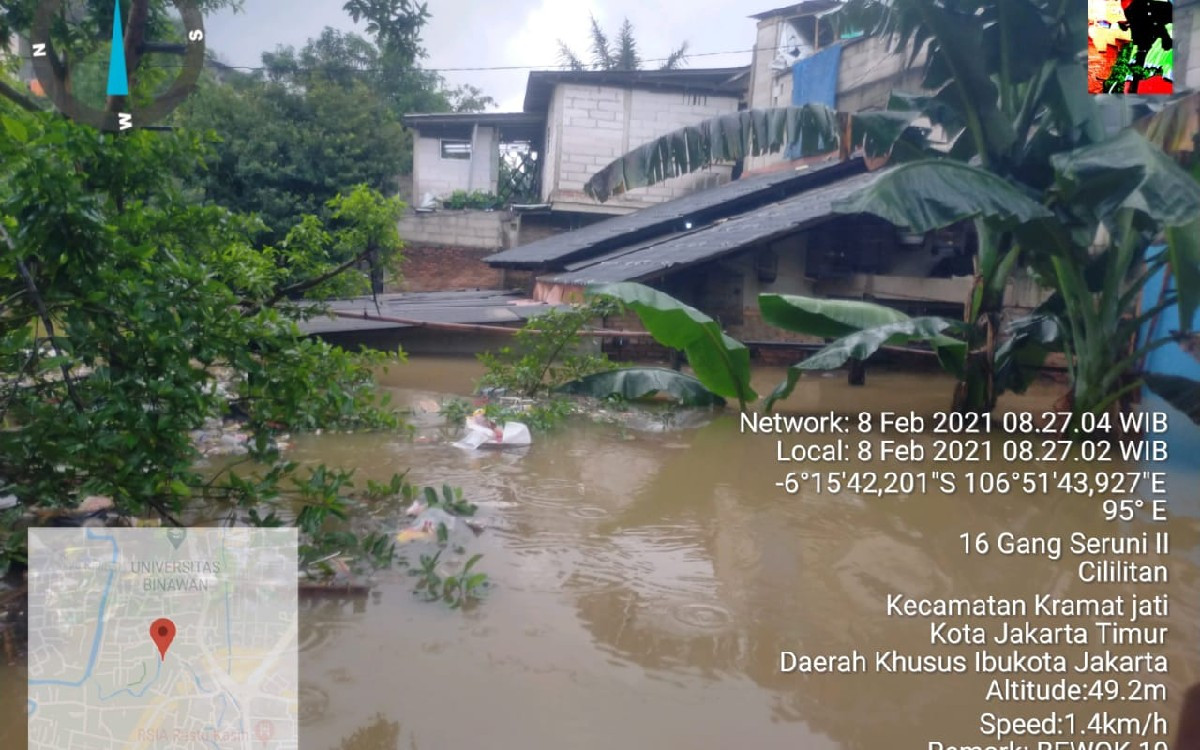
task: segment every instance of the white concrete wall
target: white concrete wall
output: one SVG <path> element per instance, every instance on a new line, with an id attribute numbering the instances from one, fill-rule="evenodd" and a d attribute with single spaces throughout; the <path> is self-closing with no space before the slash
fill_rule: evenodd
<path id="1" fill-rule="evenodd" d="M 1200 3 L 1193 2 L 1185 5 L 1180 3 L 1176 4 L 1173 27 L 1176 53 L 1174 85 L 1178 91 L 1183 88 L 1200 89 Z"/>
<path id="2" fill-rule="evenodd" d="M 617 87 L 561 84 L 556 89 L 548 114 L 547 156 L 543 174 L 543 199 L 554 202 L 558 208 L 620 212 L 672 199 L 728 180 L 730 167 L 720 167 L 670 180 L 651 187 L 638 189 L 600 205 L 584 194 L 583 185 L 599 170 L 633 148 L 685 125 L 737 110 L 738 98 L 626 89 Z"/>
<path id="3" fill-rule="evenodd" d="M 469 183 L 466 189 L 472 191 L 481 190 L 487 192 L 495 193 L 497 188 L 499 165 L 499 151 L 498 134 L 495 128 L 489 127 L 479 127 L 474 130 L 472 141 L 472 156 L 470 163 Z"/>
<path id="4" fill-rule="evenodd" d="M 559 86 L 554 89 L 547 111 L 546 130 L 546 140 L 544 152 L 541 156 L 541 166 L 542 172 L 540 185 L 541 199 L 548 203 L 557 187 L 557 177 L 565 119 L 562 114 L 565 98 L 565 87 Z"/>
<path id="5" fill-rule="evenodd" d="M 789 74 L 788 79 L 788 97 L 786 101 L 779 100 L 776 82 L 776 71 L 771 68 L 774 59 L 780 31 L 781 19 L 775 18 L 762 21 L 758 25 L 755 47 L 751 65 L 751 77 L 747 103 L 753 109 L 768 108 L 790 104 L 791 84 Z"/>
<path id="6" fill-rule="evenodd" d="M 506 246 L 505 238 L 509 223 L 508 212 L 469 210 L 446 210 L 429 213 L 409 213 L 399 221 L 399 232 L 402 240 L 409 245 L 415 245 L 472 248 L 502 249 Z"/>
<path id="7" fill-rule="evenodd" d="M 441 137 L 423 136 L 417 131 L 414 138 L 413 174 L 415 199 L 418 203 L 424 194 L 429 192 L 440 198 L 448 197 L 455 190 L 495 192 L 498 178 L 499 146 L 495 129 L 490 127 L 478 127 L 474 135 L 471 159 L 444 159 L 441 155 Z M 450 140 L 472 140 L 455 138 Z"/>

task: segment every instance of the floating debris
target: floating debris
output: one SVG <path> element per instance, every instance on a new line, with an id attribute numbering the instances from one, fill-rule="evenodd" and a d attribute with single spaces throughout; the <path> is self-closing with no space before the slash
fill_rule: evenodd
<path id="1" fill-rule="evenodd" d="M 397 533 L 395 537 L 396 541 L 403 544 L 418 541 L 431 541 L 437 539 L 440 528 L 444 528 L 446 536 L 454 531 L 460 519 L 439 508 L 423 508 L 416 516 L 415 520 L 406 528 Z"/>
<path id="2" fill-rule="evenodd" d="M 506 422 L 501 426 L 485 417 L 483 409 L 478 409 L 466 422 L 467 435 L 452 445 L 469 450 L 474 450 L 485 447 L 493 448 L 522 447 L 528 446 L 533 442 L 528 428 L 524 423 L 512 421 Z"/>

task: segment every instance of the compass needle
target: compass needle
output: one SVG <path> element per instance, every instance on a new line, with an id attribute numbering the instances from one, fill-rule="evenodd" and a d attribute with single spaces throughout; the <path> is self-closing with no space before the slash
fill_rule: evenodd
<path id="1" fill-rule="evenodd" d="M 114 0 L 114 16 L 112 28 L 112 45 L 110 55 L 109 71 L 107 92 L 108 96 L 125 96 L 129 95 L 128 76 L 124 46 L 124 36 L 122 26 L 120 0 Z"/>
<path id="2" fill-rule="evenodd" d="M 182 24 L 155 22 L 157 28 L 147 29 L 152 20 L 144 11 L 149 0 L 135 0 L 131 14 L 123 17 L 121 0 L 102 0 L 103 7 L 112 2 L 111 46 L 108 52 L 106 100 L 102 105 L 76 96 L 73 85 L 73 68 L 86 66 L 90 54 L 101 56 L 106 35 L 101 22 L 99 31 L 81 15 L 67 10 L 78 7 L 77 0 L 37 0 L 30 36 L 33 65 L 39 86 L 60 112 L 75 121 L 109 132 L 121 132 L 150 127 L 170 114 L 195 88 L 205 64 L 205 34 L 198 0 L 162 0 L 161 5 L 174 7 Z M 183 62 L 173 80 L 155 81 L 161 85 L 137 101 L 132 100 L 130 80 L 145 63 L 146 51 L 183 56 Z M 147 40 L 146 35 L 170 28 L 170 38 L 159 41 Z M 140 53 L 126 55 L 126 35 Z"/>

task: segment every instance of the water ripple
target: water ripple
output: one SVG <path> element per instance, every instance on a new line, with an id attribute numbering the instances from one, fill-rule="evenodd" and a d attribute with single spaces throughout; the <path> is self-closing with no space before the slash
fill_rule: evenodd
<path id="1" fill-rule="evenodd" d="M 678 605 L 672 609 L 672 614 L 676 620 L 686 625 L 703 630 L 720 630 L 725 628 L 732 622 L 732 614 L 726 609 L 717 605 L 702 603 L 686 603 Z"/>
<path id="2" fill-rule="evenodd" d="M 301 726 L 308 726 L 317 722 L 328 713 L 330 702 L 329 695 L 322 689 L 310 683 L 302 682 L 299 687 L 299 702 L 298 721 Z"/>

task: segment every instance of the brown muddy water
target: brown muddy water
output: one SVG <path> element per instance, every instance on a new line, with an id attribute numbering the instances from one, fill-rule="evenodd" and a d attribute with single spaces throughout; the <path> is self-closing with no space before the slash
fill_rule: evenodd
<path id="1" fill-rule="evenodd" d="M 622 426 L 576 421 L 518 453 L 462 451 L 449 445 L 433 407 L 447 394 L 468 394 L 480 370 L 472 359 L 420 358 L 393 369 L 382 381 L 398 402 L 416 407 L 417 441 L 379 434 L 309 436 L 292 446 L 294 459 L 358 468 L 357 477 L 382 479 L 408 467 L 415 483 L 461 485 L 489 528 L 466 544 L 494 583 L 481 603 L 465 613 L 415 599 L 412 580 L 399 570 L 380 577 L 369 598 L 302 601 L 300 640 L 302 748 L 316 750 L 600 748 L 760 749 L 789 748 L 925 748 L 928 740 L 980 745 L 979 713 L 1045 713 L 1047 709 L 984 701 L 989 675 L 781 674 L 780 651 L 838 654 L 893 649 L 912 654 L 965 653 L 970 647 L 930 647 L 928 619 L 887 617 L 884 598 L 891 592 L 926 597 L 1031 597 L 1042 592 L 1075 597 L 1170 591 L 1169 674 L 1145 677 L 1170 689 L 1166 710 L 1174 726 L 1184 688 L 1200 678 L 1200 526 L 1196 507 L 1172 515 L 1168 588 L 1079 583 L 1068 560 L 964 555 L 959 535 L 965 532 L 1140 534 L 1151 523 L 1105 524 L 1095 502 L 1068 495 L 990 497 L 917 493 L 888 498 L 787 494 L 773 485 L 791 469 L 776 461 L 774 436 L 742 434 L 733 410 L 678 426 L 653 417 Z M 865 388 L 849 388 L 842 377 L 805 379 L 784 409 L 809 413 L 899 410 L 928 414 L 946 407 L 951 383 L 940 376 L 870 372 Z M 0 666 L 0 748 L 24 748 L 25 673 L 21 668 Z M 1196 504 L 1196 477 L 1171 476 L 1173 509 Z M 1045 409 L 1056 393 L 1043 390 L 1002 403 L 1002 410 Z M 754 386 L 765 393 L 781 378 L 782 370 L 757 371 Z M 1145 715 L 1146 704 L 1108 705 L 1113 715 Z M 1036 469 L 996 460 L 977 469 Z M 1077 655 L 1085 647 L 1051 646 L 1041 650 Z M 381 522 L 399 528 L 402 520 L 384 515 Z"/>

